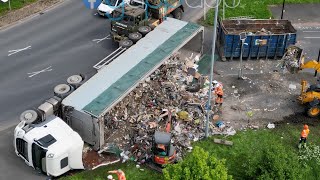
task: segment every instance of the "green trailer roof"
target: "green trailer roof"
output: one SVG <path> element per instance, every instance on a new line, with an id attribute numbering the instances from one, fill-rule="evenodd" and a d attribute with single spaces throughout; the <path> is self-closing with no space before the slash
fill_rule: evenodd
<path id="1" fill-rule="evenodd" d="M 165 60 L 169 58 L 174 51 L 176 51 L 182 47 L 200 31 L 203 30 L 203 27 L 193 23 L 189 23 L 170 18 L 162 23 L 154 30 L 132 47 L 126 51 L 111 63 L 106 66 L 79 88 L 65 99 L 62 104 L 71 106 L 78 110 L 87 112 L 97 117 L 102 115 L 130 92 L 144 79 L 157 69 Z M 118 66 L 115 65 L 117 62 Z"/>

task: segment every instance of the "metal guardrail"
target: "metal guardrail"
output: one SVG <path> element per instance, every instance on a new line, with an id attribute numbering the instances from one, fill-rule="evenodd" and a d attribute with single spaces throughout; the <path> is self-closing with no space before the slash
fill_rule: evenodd
<path id="1" fill-rule="evenodd" d="M 106 57 L 93 66 L 93 68 L 97 69 L 98 70 L 102 68 L 104 66 L 110 63 L 116 58 L 120 55 L 125 51 L 128 49 L 126 48 L 125 48 L 121 46 L 120 47 Z"/>

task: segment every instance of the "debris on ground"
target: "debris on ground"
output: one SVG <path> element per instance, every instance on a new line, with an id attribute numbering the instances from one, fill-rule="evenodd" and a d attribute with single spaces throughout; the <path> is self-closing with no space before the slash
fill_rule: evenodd
<path id="1" fill-rule="evenodd" d="M 268 129 L 274 129 L 275 128 L 275 124 L 271 123 L 270 122 L 267 126 Z"/>
<path id="2" fill-rule="evenodd" d="M 233 142 L 231 141 L 220 139 L 218 139 L 214 138 L 214 143 L 226 145 L 231 146 L 233 145 Z"/>
<path id="3" fill-rule="evenodd" d="M 200 140 L 206 135 L 204 130 L 206 117 L 206 112 L 205 108 L 208 101 L 209 82 L 208 77 L 202 76 L 198 73 L 196 64 L 197 56 L 193 59 L 185 53 L 176 53 L 170 58 L 143 82 L 136 87 L 128 96 L 109 111 L 105 116 L 105 123 L 108 124 L 108 121 L 116 119 L 121 121 L 117 129 L 107 130 L 105 137 L 107 142 L 115 142 L 123 151 L 121 155 L 124 162 L 130 160 L 140 163 L 145 163 L 151 156 L 153 136 L 155 131 L 165 131 L 168 119 L 168 112 L 172 111 L 171 126 L 171 131 L 172 137 L 171 142 L 176 148 L 178 161 L 182 158 L 186 152 L 192 150 L 191 142 Z M 215 123 L 219 118 L 219 116 L 212 116 L 209 125 L 210 128 L 209 133 L 212 135 L 216 134 L 233 135 L 237 132 L 229 125 L 224 124 L 217 127 Z M 212 115 L 218 113 L 218 108 L 213 105 L 211 108 Z"/>

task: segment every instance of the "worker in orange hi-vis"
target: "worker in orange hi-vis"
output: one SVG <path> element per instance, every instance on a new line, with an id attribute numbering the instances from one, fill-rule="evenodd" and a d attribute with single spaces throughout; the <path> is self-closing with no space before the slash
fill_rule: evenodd
<path id="1" fill-rule="evenodd" d="M 125 174 L 121 169 L 117 169 L 119 170 L 108 171 L 108 173 L 112 173 L 117 174 L 118 180 L 126 180 Z"/>
<path id="2" fill-rule="evenodd" d="M 301 132 L 301 138 L 300 136 L 299 146 L 297 147 L 301 148 L 301 146 L 305 148 L 306 147 L 306 143 L 308 135 L 310 131 L 308 127 L 309 126 L 305 124 L 304 127 L 304 128 Z M 302 144 L 303 141 L 303 146 Z"/>
<path id="3" fill-rule="evenodd" d="M 224 94 L 223 89 L 223 85 L 219 82 L 215 80 L 211 83 L 213 83 L 214 93 L 216 96 L 215 104 L 221 106 L 223 102 L 223 96 Z"/>

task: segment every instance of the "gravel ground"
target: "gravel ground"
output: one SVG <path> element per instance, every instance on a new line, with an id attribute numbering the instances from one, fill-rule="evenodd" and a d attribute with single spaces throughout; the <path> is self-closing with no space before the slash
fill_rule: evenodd
<path id="1" fill-rule="evenodd" d="M 62 2 L 65 0 L 40 0 L 36 2 L 26 6 L 20 9 L 16 10 L 14 10 L 5 15 L 0 17 L 0 28 L 3 27 L 4 27 L 16 22 L 34 14 L 39 13 L 41 14 L 42 11 L 60 2 Z"/>

